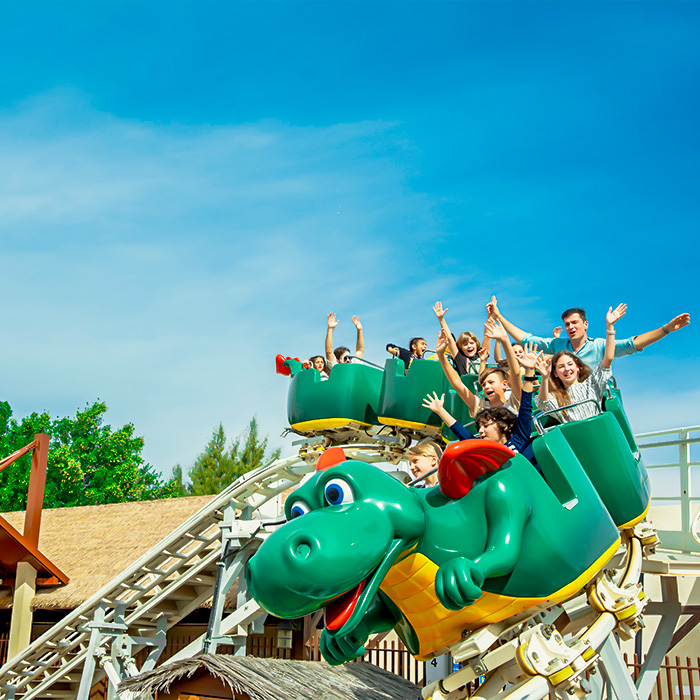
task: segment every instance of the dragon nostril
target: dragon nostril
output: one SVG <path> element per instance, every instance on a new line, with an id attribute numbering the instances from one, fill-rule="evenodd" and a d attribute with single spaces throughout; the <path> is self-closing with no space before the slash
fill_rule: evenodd
<path id="1" fill-rule="evenodd" d="M 290 543 L 290 549 L 293 558 L 302 561 L 307 560 L 318 547 L 318 545 L 314 538 L 312 538 L 305 534 L 297 534 Z"/>
<path id="2" fill-rule="evenodd" d="M 306 558 L 310 553 L 311 549 L 309 545 L 305 543 L 301 543 L 297 545 L 296 552 L 297 556 L 301 558 Z"/>

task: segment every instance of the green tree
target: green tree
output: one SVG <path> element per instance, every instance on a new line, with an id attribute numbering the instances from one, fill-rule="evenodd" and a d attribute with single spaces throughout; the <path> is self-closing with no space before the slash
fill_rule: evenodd
<path id="1" fill-rule="evenodd" d="M 104 423 L 107 405 L 99 401 L 76 413 L 75 418 L 61 418 L 52 420 L 47 412 L 30 414 L 19 421 L 13 418 L 9 404 L 0 401 L 0 456 L 8 455 L 32 441 L 35 433 L 44 432 L 51 436 L 50 442 L 44 507 L 89 505 L 160 498 L 175 495 L 171 483 L 163 484 L 160 474 L 142 459 L 143 439 L 134 435 L 134 424 L 128 424 L 117 430 Z M 27 455 L 0 473 L 0 511 L 23 510 L 26 506 L 31 457 Z"/>
<path id="2" fill-rule="evenodd" d="M 268 453 L 268 438 L 260 439 L 257 421 L 253 416 L 243 434 L 238 436 L 227 450 L 226 444 L 227 440 L 222 424 L 215 429 L 211 439 L 204 450 L 197 458 L 188 475 L 191 482 L 189 492 L 194 495 L 201 495 L 218 493 L 242 475 L 261 466 L 269 461 L 279 458 L 281 450 L 277 449 Z M 177 478 L 182 482 L 180 469 L 180 477 L 175 474 L 171 482 Z M 176 483 L 172 488 L 178 488 Z"/>
<path id="3" fill-rule="evenodd" d="M 182 466 L 178 463 L 173 469 L 173 477 L 168 481 L 168 486 L 174 497 L 181 497 L 191 495 L 191 490 L 190 485 L 186 483 L 183 472 Z"/>

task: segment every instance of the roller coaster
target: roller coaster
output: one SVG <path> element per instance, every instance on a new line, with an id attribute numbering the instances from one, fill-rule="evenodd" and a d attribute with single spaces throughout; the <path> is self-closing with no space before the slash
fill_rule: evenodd
<path id="1" fill-rule="evenodd" d="M 331 663 L 341 663 L 363 654 L 368 635 L 392 627 L 418 659 L 429 660 L 448 653 L 463 668 L 431 683 L 424 691 L 425 698 L 465 699 L 464 684 L 487 675 L 474 698 L 585 697 L 595 691 L 591 680 L 613 637 L 629 640 L 643 625 L 642 613 L 648 601 L 640 582 L 643 559 L 653 554 L 659 542 L 655 529 L 645 521 L 651 498 L 649 477 L 623 407 L 620 392 L 612 379 L 597 416 L 559 425 L 547 414 L 536 415 L 533 447 L 540 474 L 522 457 L 497 444 L 479 440 L 449 444 L 439 464 L 439 486 L 429 489 L 395 486 L 341 455 L 328 458 L 331 446 L 362 439 L 386 446 L 395 461 L 412 439 L 447 437 L 437 418 L 418 401 L 429 392 L 445 393 L 448 409 L 469 425 L 468 414 L 435 362 L 414 360 L 407 372 L 399 360 L 388 360 L 384 370 L 350 363 L 336 367 L 328 380 L 294 360 L 279 357 L 277 363 L 292 375 L 287 411 L 292 430 L 306 437 L 301 452 L 318 451 L 317 475 L 287 499 L 287 524 L 270 537 L 248 567 L 248 587 L 265 609 L 280 617 L 294 618 L 324 608 L 326 624 L 321 641 L 324 658 Z M 636 697 L 617 666 L 618 697 Z M 463 375 L 462 381 L 478 390 L 475 375 Z"/>
<path id="2" fill-rule="evenodd" d="M 373 465 L 399 464 L 412 441 L 424 437 L 450 439 L 445 428 L 419 400 L 430 391 L 445 392 L 447 409 L 469 428 L 470 418 L 436 362 L 415 360 L 406 374 L 402 361 L 388 359 L 384 369 L 361 363 L 338 364 L 327 381 L 294 359 L 278 357 L 277 369 L 291 377 L 288 398 L 289 431 L 298 436 L 297 452 L 240 478 L 116 578 L 0 668 L 0 689 L 7 700 L 66 697 L 87 700 L 96 681 L 109 679 L 109 698 L 131 698 L 118 683 L 156 665 L 168 630 L 209 598 L 213 605 L 207 632 L 174 656 L 175 660 L 230 644 L 236 654 L 245 654 L 247 635 L 261 631 L 265 612 L 292 619 L 324 609 L 323 654 L 331 664 L 361 656 L 368 636 L 393 628 L 416 657 L 429 663 L 424 698 L 460 700 L 466 697 L 495 700 L 555 697 L 647 699 L 680 613 L 674 576 L 700 574 L 700 557 L 659 555 L 657 533 L 645 519 L 651 498 L 648 474 L 613 381 L 597 416 L 560 426 L 544 415 L 536 418 L 533 446 L 541 474 L 524 458 L 495 443 L 479 440 L 448 444 L 440 463 L 438 487 L 403 482 Z M 636 683 L 630 677 L 617 645 L 640 630 L 649 599 L 639 583 L 642 571 L 663 576 L 661 611 L 670 611 L 667 624 L 661 625 Z M 225 595 L 238 583 L 236 611 L 225 614 Z M 279 496 L 290 491 L 283 520 L 276 515 Z M 466 686 L 477 678 L 483 681 L 470 697 Z M 475 376 L 462 377 L 478 390 Z"/>

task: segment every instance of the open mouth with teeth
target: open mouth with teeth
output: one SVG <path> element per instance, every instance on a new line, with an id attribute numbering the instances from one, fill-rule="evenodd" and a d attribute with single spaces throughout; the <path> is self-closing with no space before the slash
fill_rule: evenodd
<path id="1" fill-rule="evenodd" d="M 340 634 L 346 634 L 353 630 L 364 616 L 382 581 L 398 556 L 406 549 L 407 543 L 403 538 L 396 538 L 382 560 L 372 573 L 351 589 L 329 600 L 326 604 L 324 611 L 324 618 L 325 626 L 329 631 Z"/>

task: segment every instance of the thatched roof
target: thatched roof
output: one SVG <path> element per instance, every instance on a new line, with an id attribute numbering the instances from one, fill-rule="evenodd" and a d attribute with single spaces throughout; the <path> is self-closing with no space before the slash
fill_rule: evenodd
<path id="1" fill-rule="evenodd" d="M 192 497 L 66 508 L 45 509 L 42 515 L 39 549 L 71 578 L 67 585 L 38 590 L 33 602 L 34 609 L 72 609 L 77 607 L 211 500 L 213 496 Z M 24 511 L 1 514 L 8 522 L 21 531 L 24 520 Z M 1 594 L 8 590 L 0 588 L 0 608 L 11 608 L 11 598 Z"/>
<path id="2" fill-rule="evenodd" d="M 403 678 L 368 663 L 361 662 L 335 666 L 320 662 L 220 655 L 201 654 L 189 659 L 171 663 L 122 682 L 119 687 L 119 692 L 126 690 L 136 693 L 135 700 L 145 700 L 152 697 L 156 691 L 166 693 L 171 684 L 179 680 L 191 677 L 201 667 L 229 686 L 233 692 L 246 694 L 253 700 L 320 700 L 395 700 L 418 700 L 422 695 L 419 687 Z"/>

